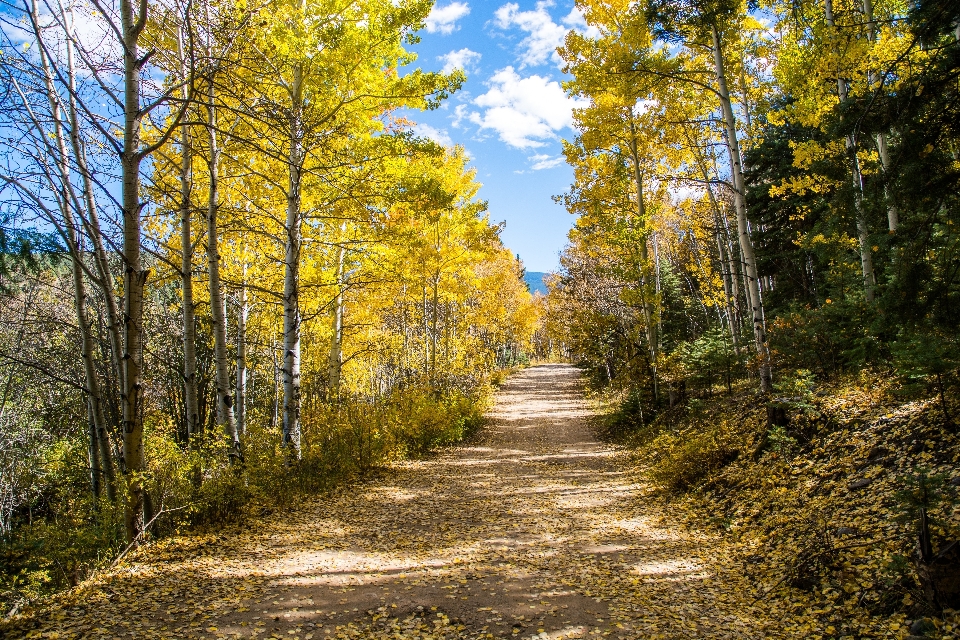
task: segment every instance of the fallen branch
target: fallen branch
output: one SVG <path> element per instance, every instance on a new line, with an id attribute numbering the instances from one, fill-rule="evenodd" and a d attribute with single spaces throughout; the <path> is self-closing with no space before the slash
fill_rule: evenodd
<path id="1" fill-rule="evenodd" d="M 156 514 L 151 519 L 118 556 L 114 560 L 106 570 L 112 570 L 126 555 L 141 539 L 148 531 L 153 524 L 161 515 L 178 511 L 187 508 L 192 505 L 185 505 L 172 509 L 163 509 Z"/>
<path id="2" fill-rule="evenodd" d="M 171 513 L 193 506 L 188 504 L 183 506 L 171 509 L 162 509 L 145 525 L 143 529 L 134 539 L 112 562 L 108 567 L 94 571 L 87 579 L 91 578 L 103 571 L 112 570 L 141 539 L 143 535 L 147 533 L 149 529 L 160 516 L 166 513 Z M 26 605 L 31 603 L 32 599 L 24 599 L 14 605 L 12 609 L 2 617 L 8 619 L 14 616 Z"/>
<path id="3" fill-rule="evenodd" d="M 889 537 L 875 540 L 866 541 L 859 543 L 855 543 L 838 547 L 832 547 L 822 552 L 809 557 L 806 561 L 814 560 L 830 554 L 855 548 L 873 545 L 900 540 L 900 537 Z M 754 599 L 751 604 L 755 604 L 763 598 L 767 596 L 784 583 L 795 576 L 798 567 L 794 566 L 789 573 L 768 589 Z"/>

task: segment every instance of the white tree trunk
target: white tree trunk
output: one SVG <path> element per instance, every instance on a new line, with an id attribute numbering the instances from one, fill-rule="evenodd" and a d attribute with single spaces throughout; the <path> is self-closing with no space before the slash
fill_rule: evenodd
<path id="1" fill-rule="evenodd" d="M 339 394 L 342 360 L 342 346 L 344 303 L 344 271 L 345 249 L 341 244 L 338 249 L 336 272 L 336 295 L 333 302 L 331 343 L 328 362 L 328 387 L 329 401 L 339 401 Z"/>
<path id="2" fill-rule="evenodd" d="M 891 174 L 890 173 L 891 163 L 887 146 L 887 137 L 885 133 L 878 133 L 877 140 L 878 153 L 883 171 L 885 181 L 884 186 L 884 194 L 887 206 L 888 227 L 889 233 L 895 233 L 899 225 L 899 211 L 896 203 L 894 191 L 889 182 Z"/>
<path id="3" fill-rule="evenodd" d="M 869 304 L 874 301 L 876 282 L 872 258 L 872 249 L 869 237 L 869 229 L 863 208 L 862 196 L 863 192 L 863 182 L 858 158 L 856 141 L 853 136 L 848 134 L 845 138 L 846 150 L 850 161 L 856 223 L 860 253 L 863 286 L 865 299 Z M 833 11 L 832 0 L 825 0 L 825 20 L 832 33 L 835 29 L 835 23 Z M 847 101 L 848 93 L 846 80 L 838 75 L 837 81 L 839 102 L 843 104 Z"/>
<path id="4" fill-rule="evenodd" d="M 181 197 L 180 208 L 181 230 L 181 274 L 182 308 L 184 362 L 183 368 L 184 388 L 184 417 L 187 436 L 191 446 L 195 445 L 194 439 L 198 436 L 201 428 L 197 382 L 196 333 L 195 304 L 193 290 L 193 260 L 194 250 L 192 234 L 192 205 L 191 201 L 192 179 L 192 150 L 187 127 L 184 125 L 181 146 Z"/>
<path id="5" fill-rule="evenodd" d="M 141 203 L 139 198 L 141 153 L 140 142 L 142 116 L 140 98 L 140 74 L 143 63 L 140 58 L 139 41 L 147 20 L 147 4 L 134 5 L 133 0 L 120 0 L 121 31 L 123 48 L 123 146 L 121 154 L 122 257 L 124 273 L 124 292 L 122 377 L 123 449 L 124 471 L 128 477 L 128 493 L 125 512 L 125 526 L 128 541 L 133 542 L 141 533 L 145 524 L 152 518 L 152 505 L 144 483 L 145 461 L 143 443 L 143 344 L 142 329 L 144 288 L 149 274 L 141 264 Z"/>
<path id="6" fill-rule="evenodd" d="M 249 309 L 247 290 L 245 285 L 247 266 L 245 262 L 242 269 L 243 282 L 238 293 L 237 338 L 236 383 L 236 391 L 235 414 L 238 434 L 242 437 L 245 433 L 246 421 L 247 371 L 246 340 L 246 325 Z"/>
<path id="7" fill-rule="evenodd" d="M 283 444 L 288 450 L 288 460 L 299 460 L 301 456 L 300 405 L 300 325 L 301 321 L 299 305 L 299 262 L 302 239 L 301 192 L 303 153 L 303 125 L 302 70 L 298 65 L 294 71 L 294 78 L 290 93 L 291 103 L 289 126 L 289 138 L 287 212 L 285 225 L 286 239 L 284 267 L 284 282 L 283 365 L 282 369 L 284 393 L 283 406 Z"/>
<path id="8" fill-rule="evenodd" d="M 199 414 L 197 375 L 195 301 L 193 290 L 194 248 L 192 226 L 192 205 L 193 167 L 192 162 L 193 150 L 188 125 L 182 125 L 181 130 L 180 201 L 181 245 L 181 274 L 183 339 L 184 361 L 183 367 L 184 389 L 184 420 L 189 446 L 194 447 L 199 445 L 196 441 L 202 425 Z M 182 30 L 178 41 L 179 53 L 183 58 Z M 183 99 L 187 99 L 185 88 Z"/>
<path id="9" fill-rule="evenodd" d="M 208 159 L 207 248 L 208 279 L 214 342 L 215 381 L 217 402 L 216 408 L 218 425 L 223 428 L 231 444 L 230 459 L 237 462 L 242 457 L 238 432 L 233 410 L 234 400 L 228 361 L 226 335 L 226 310 L 219 269 L 220 264 L 218 219 L 219 197 L 219 160 L 220 152 L 218 140 L 214 84 L 212 77 L 208 83 L 207 102 Z"/>
<path id="10" fill-rule="evenodd" d="M 716 229 L 714 233 L 718 251 L 718 259 L 721 269 L 725 298 L 725 310 L 728 327 L 734 352 L 739 355 L 741 338 L 740 334 L 739 315 L 736 311 L 735 305 L 738 297 L 738 290 L 734 276 L 733 268 L 734 260 L 724 240 L 723 219 L 725 215 L 721 209 L 709 184 L 707 184 L 707 190 L 714 214 Z"/>
<path id="11" fill-rule="evenodd" d="M 91 491 L 94 499 L 99 500 L 102 493 L 101 482 L 102 470 L 100 462 L 100 458 L 95 421 L 89 402 L 87 407 L 88 421 L 88 446 L 89 476 L 91 484 Z"/>
<path id="12" fill-rule="evenodd" d="M 730 158 L 739 242 L 748 288 L 747 302 L 751 308 L 756 349 L 760 359 L 760 378 L 762 392 L 769 393 L 772 389 L 772 372 L 758 281 L 754 249 L 748 226 L 745 197 L 745 183 L 742 171 L 742 162 L 735 119 L 726 80 L 720 36 L 715 24 L 712 29 L 713 50 L 718 89 L 726 130 L 727 146 Z"/>
<path id="13" fill-rule="evenodd" d="M 436 389 L 436 379 L 438 340 L 439 291 L 440 279 L 440 274 L 438 270 L 434 275 L 432 283 L 432 293 L 430 321 L 430 363 L 429 376 L 431 387 Z"/>
<path id="14" fill-rule="evenodd" d="M 882 132 L 877 134 L 876 139 L 877 147 L 884 178 L 884 195 L 887 208 L 888 226 L 889 233 L 895 233 L 899 224 L 899 212 L 895 201 L 895 197 L 890 182 L 890 160 L 887 145 L 887 135 Z M 863 8 L 867 31 L 868 41 L 873 45 L 876 41 L 876 24 L 874 18 L 872 0 L 863 0 Z M 878 81 L 877 74 L 871 69 L 868 73 L 868 80 L 871 87 Z"/>
<path id="15" fill-rule="evenodd" d="M 719 203 L 713 190 L 707 167 L 701 155 L 697 151 L 697 162 L 703 178 L 705 187 L 714 215 L 716 229 L 714 234 L 718 250 L 718 255 L 724 287 L 725 299 L 725 312 L 734 352 L 739 355 L 740 340 L 739 293 L 734 274 L 734 267 L 735 261 L 725 239 L 726 233 L 726 216 Z M 687 135 L 688 142 L 693 146 L 693 140 Z"/>

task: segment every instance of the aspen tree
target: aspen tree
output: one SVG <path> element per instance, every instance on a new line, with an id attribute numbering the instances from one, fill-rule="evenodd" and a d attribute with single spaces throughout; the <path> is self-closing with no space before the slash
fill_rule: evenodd
<path id="1" fill-rule="evenodd" d="M 95 277 L 84 262 L 84 248 L 78 216 L 82 216 L 85 202 L 74 187 L 72 166 L 77 163 L 73 156 L 76 146 L 68 146 L 67 137 L 73 138 L 70 109 L 64 110 L 61 90 L 73 88 L 72 44 L 59 33 L 51 39 L 43 32 L 56 29 L 57 25 L 43 28 L 38 3 L 32 0 L 25 8 L 39 63 L 35 91 L 44 96 L 47 112 L 41 117 L 16 75 L 10 78 L 12 91 L 19 99 L 27 141 L 34 140 L 33 150 L 20 148 L 20 152 L 37 164 L 37 172 L 45 185 L 38 192 L 16 177 L 0 173 L 0 180 L 16 189 L 24 200 L 31 203 L 64 240 L 70 259 L 73 288 L 73 306 L 80 338 L 80 357 L 84 373 L 84 392 L 89 420 L 89 455 L 91 467 L 91 489 L 99 496 L 101 482 L 105 482 L 108 499 L 115 500 L 116 484 L 105 409 L 106 400 L 94 359 L 93 317 L 85 279 Z M 52 194 L 56 207 L 55 211 L 44 203 L 44 191 Z M 58 50 L 67 62 L 53 58 Z M 62 20 L 66 17 L 62 11 L 56 16 Z M 44 122 L 49 122 L 52 130 L 47 129 Z"/>
<path id="2" fill-rule="evenodd" d="M 180 126 L 180 191 L 179 195 L 180 251 L 180 274 L 183 336 L 184 424 L 187 438 L 191 446 L 196 446 L 196 437 L 200 428 L 199 404 L 197 380 L 196 329 L 195 301 L 193 292 L 194 244 L 192 221 L 193 213 L 192 193 L 193 187 L 193 146 L 191 140 L 190 126 L 185 123 Z M 184 74 L 189 72 L 185 58 L 184 29 L 181 25 L 177 33 L 177 52 L 182 64 Z M 189 99 L 188 91 L 184 86 L 181 96 L 183 100 Z"/>
<path id="3" fill-rule="evenodd" d="M 245 70 L 271 132 L 266 141 L 275 138 L 280 144 L 267 147 L 268 153 L 286 168 L 283 228 L 282 355 L 282 439 L 291 461 L 300 459 L 301 359 L 302 310 L 301 305 L 301 267 L 305 216 L 303 193 L 305 181 L 316 181 L 324 172 L 319 158 L 321 144 L 340 149 L 351 132 L 361 137 L 380 124 L 372 117 L 391 107 L 425 108 L 458 87 L 464 78 L 460 72 L 446 76 L 415 71 L 400 78 L 395 68 L 409 58 L 402 45 L 405 37 L 423 24 L 431 3 L 417 0 L 395 4 L 378 0 L 354 3 L 337 0 L 301 0 L 295 3 L 277 2 L 271 5 L 271 22 L 252 46 L 271 53 L 256 60 L 259 65 L 266 58 L 266 67 Z"/>
<path id="4" fill-rule="evenodd" d="M 247 352 L 247 322 L 250 309 L 246 279 L 248 267 L 245 254 L 245 245 L 242 252 L 243 260 L 240 286 L 237 296 L 237 328 L 236 351 L 236 377 L 235 382 L 236 386 L 235 405 L 236 428 L 239 436 L 243 436 L 246 430 L 247 379 L 248 375 Z"/>
<path id="5" fill-rule="evenodd" d="M 891 162 L 887 142 L 887 134 L 882 131 L 876 134 L 876 141 L 878 154 L 884 177 L 884 195 L 886 202 L 888 225 L 889 233 L 895 233 L 899 225 L 899 213 L 891 186 Z M 877 27 L 874 15 L 872 0 L 863 0 L 863 11 L 866 25 L 868 42 L 874 46 L 877 41 Z M 872 67 L 868 72 L 868 84 L 870 89 L 880 81 Z"/>
<path id="6" fill-rule="evenodd" d="M 342 361 L 344 309 L 345 268 L 344 263 L 346 255 L 346 250 L 342 243 L 344 238 L 341 238 L 336 249 L 335 278 L 334 284 L 335 290 L 331 315 L 331 341 L 328 359 L 328 378 L 327 383 L 328 391 L 331 400 L 335 401 L 339 400 Z M 341 234 L 345 229 L 345 222 L 341 227 Z"/>
<path id="7" fill-rule="evenodd" d="M 751 310 L 755 344 L 760 360 L 760 373 L 761 389 L 768 393 L 772 391 L 772 375 L 769 348 L 768 344 L 753 243 L 747 219 L 746 202 L 746 185 L 743 174 L 743 166 L 736 120 L 727 84 L 720 31 L 716 23 L 711 23 L 709 27 L 717 82 L 716 92 L 720 102 L 726 133 L 726 143 L 730 160 L 739 244 L 747 283 L 748 301 Z"/>
<path id="8" fill-rule="evenodd" d="M 104 408 L 104 399 L 94 360 L 93 317 L 89 305 L 83 262 L 84 248 L 72 208 L 80 204 L 71 182 L 70 157 L 64 135 L 64 125 L 59 99 L 59 93 L 54 85 L 53 71 L 43 46 L 39 48 L 56 147 L 56 162 L 61 180 L 59 199 L 68 250 L 70 254 L 74 289 L 74 303 L 80 337 L 80 346 L 85 378 L 85 387 L 92 430 L 93 441 L 90 448 L 96 455 L 91 457 L 92 473 L 96 476 L 103 473 L 108 497 L 112 502 L 116 498 L 113 458 L 109 443 L 107 423 Z M 39 28 L 39 17 L 35 0 L 33 0 L 31 8 L 38 41 L 42 38 Z M 98 494 L 99 482 L 98 477 L 93 491 Z"/>
<path id="9" fill-rule="evenodd" d="M 689 3 L 666 4 L 653 2 L 628 13 L 626 21 L 618 17 L 602 25 L 602 38 L 589 43 L 581 36 L 568 36 L 566 57 L 570 62 L 581 56 L 584 62 L 568 66 L 577 79 L 569 85 L 574 88 L 591 82 L 601 86 L 594 77 L 603 74 L 618 84 L 628 77 L 633 83 L 635 93 L 643 87 L 689 86 L 712 95 L 718 100 L 729 162 L 731 190 L 734 198 L 740 254 L 746 283 L 747 303 L 751 311 L 755 347 L 759 357 L 761 388 L 768 393 L 772 388 L 771 364 L 755 257 L 746 208 L 746 190 L 739 139 L 740 135 L 727 80 L 721 20 L 736 20 L 739 5 L 719 3 L 705 5 Z M 686 43 L 693 47 L 710 52 L 713 84 L 705 79 L 706 70 L 697 66 L 708 62 L 684 53 L 673 56 L 651 46 L 650 30 L 660 37 Z M 654 96 L 667 102 L 676 101 L 668 92 L 659 87 Z M 613 14 L 595 8 L 588 16 L 588 21 Z"/>
<path id="10" fill-rule="evenodd" d="M 845 145 L 849 159 L 854 208 L 860 253 L 864 295 L 867 303 L 873 303 L 875 295 L 876 281 L 873 264 L 872 249 L 869 234 L 869 228 L 863 202 L 863 178 L 857 151 L 857 142 L 853 134 L 846 134 L 845 139 Z M 824 15 L 826 24 L 829 30 L 829 37 L 832 42 L 836 43 L 836 28 L 832 0 L 824 0 Z M 839 70 L 836 78 L 838 102 L 843 106 L 848 100 L 848 90 L 847 81 Z"/>
<path id="11" fill-rule="evenodd" d="M 143 163 L 177 131 L 190 101 L 173 101 L 181 86 L 189 86 L 188 80 L 171 78 L 171 82 L 148 101 L 144 101 L 143 73 L 150 63 L 151 52 L 141 50 L 150 15 L 150 6 L 146 1 L 120 0 L 115 8 L 98 0 L 90 0 L 116 49 L 121 70 L 118 90 L 107 89 L 115 84 L 103 77 L 113 73 L 111 68 L 99 68 L 92 53 L 73 33 L 66 34 L 76 50 L 80 50 L 85 72 L 91 75 L 113 103 L 122 108 L 122 119 L 117 125 L 119 138 L 93 115 L 98 111 L 89 104 L 81 107 L 90 125 L 100 131 L 103 143 L 115 152 L 120 170 L 121 247 L 119 252 L 123 267 L 122 357 L 121 388 L 123 470 L 126 477 L 125 528 L 127 538 L 131 543 L 139 538 L 154 514 L 152 502 L 146 486 L 146 465 L 143 442 L 144 389 L 143 370 L 143 317 L 145 288 L 149 273 L 142 260 L 143 210 L 145 204 L 141 198 L 141 170 Z M 158 134 L 148 143 L 143 140 L 144 125 L 160 110 L 168 114 L 163 125 L 152 122 Z"/>
<path id="12" fill-rule="evenodd" d="M 220 231 L 218 221 L 218 212 L 220 205 L 219 178 L 219 165 L 221 154 L 218 133 L 216 88 L 214 77 L 208 77 L 204 107 L 206 112 L 207 148 L 206 164 L 208 185 L 206 238 L 209 293 L 214 339 L 214 351 L 217 400 L 217 421 L 230 440 L 231 458 L 239 461 L 242 457 L 239 436 L 234 411 L 234 395 L 229 373 L 226 337 L 226 303 L 220 276 Z M 213 56 L 208 39 L 208 56 Z M 209 20 L 209 5 L 207 9 Z"/>
<path id="13" fill-rule="evenodd" d="M 94 183 L 88 163 L 86 145 L 81 136 L 82 127 L 76 82 L 76 66 L 74 55 L 76 38 L 73 25 L 73 11 L 65 9 L 62 3 L 58 0 L 56 7 L 65 36 L 64 47 L 66 58 L 67 99 L 70 139 L 75 166 L 81 180 L 84 207 L 77 212 L 93 248 L 93 257 L 98 277 L 91 280 L 100 288 L 105 303 L 106 327 L 110 343 L 110 354 L 118 389 L 123 389 L 122 344 L 122 326 L 115 282 L 105 246 L 104 237 L 94 190 Z"/>

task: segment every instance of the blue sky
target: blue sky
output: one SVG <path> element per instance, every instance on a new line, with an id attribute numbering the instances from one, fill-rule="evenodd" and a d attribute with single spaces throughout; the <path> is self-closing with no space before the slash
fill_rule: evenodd
<path id="1" fill-rule="evenodd" d="M 572 180 L 572 171 L 561 155 L 561 138 L 573 138 L 571 110 L 577 104 L 565 95 L 559 83 L 565 78 L 555 50 L 570 29 L 587 30 L 572 1 L 492 2 L 473 0 L 439 0 L 431 13 L 420 44 L 413 48 L 420 55 L 416 65 L 426 70 L 464 69 L 468 78 L 464 87 L 435 112 L 407 114 L 417 122 L 417 132 L 445 144 L 459 144 L 467 150 L 482 185 L 480 197 L 489 201 L 491 221 L 507 223 L 502 237 L 506 245 L 521 257 L 528 271 L 554 271 L 574 218 L 550 198 L 565 191 Z"/>

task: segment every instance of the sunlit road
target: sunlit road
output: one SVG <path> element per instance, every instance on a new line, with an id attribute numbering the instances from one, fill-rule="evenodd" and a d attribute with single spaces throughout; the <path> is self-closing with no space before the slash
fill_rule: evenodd
<path id="1" fill-rule="evenodd" d="M 246 533 L 181 540 L 148 555 L 106 587 L 92 586 L 81 614 L 70 608 L 59 625 L 63 637 L 138 637 L 417 638 L 564 638 L 585 637 L 744 638 L 764 635 L 757 620 L 738 607 L 737 586 L 726 581 L 722 589 L 698 559 L 709 553 L 710 540 L 657 527 L 625 454 L 595 440 L 586 420 L 590 413 L 580 391 L 578 370 L 568 365 L 546 365 L 529 368 L 509 379 L 498 393 L 486 428 L 473 444 L 445 451 L 433 459 L 401 464 L 377 480 L 345 488 L 291 514 L 276 515 L 251 525 Z"/>

